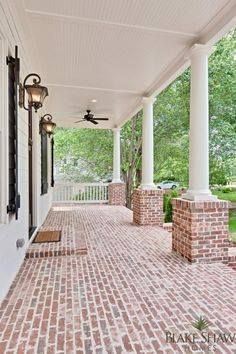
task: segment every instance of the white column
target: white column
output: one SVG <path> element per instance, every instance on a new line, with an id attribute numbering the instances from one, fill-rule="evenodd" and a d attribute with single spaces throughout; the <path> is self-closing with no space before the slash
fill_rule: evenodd
<path id="1" fill-rule="evenodd" d="M 120 174 L 120 128 L 114 128 L 113 131 L 113 178 L 112 183 L 121 183 Z"/>
<path id="2" fill-rule="evenodd" d="M 211 193 L 209 187 L 209 113 L 208 90 L 208 56 L 210 52 L 210 48 L 205 45 L 197 44 L 193 46 L 191 53 L 191 82 L 190 105 L 190 116 L 189 153 L 189 188 L 187 192 L 183 197 L 190 200 L 211 200 L 216 198 Z"/>
<path id="3" fill-rule="evenodd" d="M 143 97 L 143 113 L 142 136 L 142 178 L 141 189 L 157 189 L 153 182 L 154 159 L 153 146 L 153 104 L 155 99 L 148 97 Z"/>

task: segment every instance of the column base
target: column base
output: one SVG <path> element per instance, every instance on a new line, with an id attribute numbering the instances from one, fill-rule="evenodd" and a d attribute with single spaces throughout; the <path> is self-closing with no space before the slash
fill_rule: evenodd
<path id="1" fill-rule="evenodd" d="M 157 188 L 154 183 L 150 184 L 141 184 L 140 189 L 143 190 L 153 190 L 157 189 Z"/>
<path id="2" fill-rule="evenodd" d="M 188 191 L 180 197 L 183 199 L 194 201 L 216 201 L 218 200 L 217 196 L 213 195 L 212 194 L 210 190 L 204 190 L 200 191 L 188 190 Z"/>
<path id="3" fill-rule="evenodd" d="M 228 259 L 229 234 L 228 227 L 228 202 L 219 200 L 213 201 L 192 201 L 179 198 L 172 201 L 173 211 L 172 236 L 172 249 L 192 263 L 209 263 L 218 262 L 227 263 Z"/>
<path id="4" fill-rule="evenodd" d="M 156 189 L 151 190 L 149 189 L 145 190 L 141 189 L 136 189 L 133 194 L 133 222 L 140 225 L 158 225 L 162 227 L 164 222 L 163 203 L 163 191 Z"/>
<path id="5" fill-rule="evenodd" d="M 119 179 L 113 179 L 111 183 L 114 183 L 112 184 L 117 183 L 119 184 L 123 182 Z"/>
<path id="6" fill-rule="evenodd" d="M 119 182 L 121 183 L 117 183 L 113 182 L 109 184 L 108 189 L 108 204 L 111 205 L 120 205 L 125 206 L 126 204 L 126 187 L 125 183 Z"/>

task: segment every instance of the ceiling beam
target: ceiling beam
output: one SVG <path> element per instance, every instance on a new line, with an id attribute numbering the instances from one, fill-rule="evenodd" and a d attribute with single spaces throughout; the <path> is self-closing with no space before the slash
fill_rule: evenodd
<path id="1" fill-rule="evenodd" d="M 228 2 L 225 6 L 205 27 L 199 35 L 199 42 L 202 43 L 207 43 L 212 45 L 222 38 L 225 34 L 234 28 L 235 28 L 236 24 L 236 4 L 234 0 Z"/>
<path id="2" fill-rule="evenodd" d="M 196 35 L 198 34 L 179 31 L 169 30 L 161 28 L 154 27 L 150 27 L 138 25 L 129 24 L 118 22 L 109 21 L 96 19 L 77 16 L 72 15 L 68 15 L 50 12 L 42 11 L 31 10 L 26 8 L 25 11 L 30 14 L 40 16 L 47 17 L 51 17 L 55 19 L 62 20 L 81 22 L 86 22 L 103 25 L 114 26 L 121 27 L 129 29 L 137 29 L 137 30 L 153 32 L 161 33 L 174 36 L 179 36 L 183 37 L 194 38 L 198 36 Z"/>
<path id="3" fill-rule="evenodd" d="M 129 90 L 123 89 L 115 89 L 98 87 L 82 86 L 73 85 L 69 85 L 53 83 L 47 83 L 46 81 L 45 86 L 63 88 L 73 89 L 86 90 L 92 90 L 105 92 L 109 92 L 121 94 L 127 94 L 131 95 L 140 96 L 143 94 L 138 91 Z"/>

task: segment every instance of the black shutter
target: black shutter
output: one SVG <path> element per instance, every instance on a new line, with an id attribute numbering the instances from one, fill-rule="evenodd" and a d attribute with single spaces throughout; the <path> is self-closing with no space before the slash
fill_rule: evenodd
<path id="1" fill-rule="evenodd" d="M 20 206 L 20 197 L 18 193 L 18 96 L 19 74 L 20 61 L 19 60 L 17 51 L 17 47 L 15 47 L 15 57 L 11 56 L 7 57 L 8 73 L 8 96 L 9 108 L 8 119 L 9 153 L 8 183 L 9 185 L 9 199 L 7 208 L 7 212 L 11 214 L 15 214 L 17 220 L 18 216 L 18 209 Z"/>
<path id="2" fill-rule="evenodd" d="M 51 141 L 51 187 L 54 187 L 55 182 L 54 181 L 54 139 L 52 136 Z"/>
<path id="3" fill-rule="evenodd" d="M 47 143 L 48 138 L 47 137 L 47 133 L 43 130 L 42 129 L 41 136 L 41 193 L 42 195 L 47 193 L 48 191 L 48 157 L 47 150 L 48 152 Z"/>

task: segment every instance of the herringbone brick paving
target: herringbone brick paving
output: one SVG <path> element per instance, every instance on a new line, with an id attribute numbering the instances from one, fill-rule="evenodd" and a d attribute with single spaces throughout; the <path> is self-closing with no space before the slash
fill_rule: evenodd
<path id="1" fill-rule="evenodd" d="M 236 298 L 236 272 L 223 264 L 191 265 L 175 254 L 171 252 L 171 236 L 164 230 L 155 226 L 136 226 L 132 224 L 132 213 L 124 207 L 106 206 L 70 206 L 60 210 L 56 209 L 53 223 L 57 223 L 57 213 L 64 213 L 65 226 L 70 224 L 71 209 L 77 215 L 75 229 L 84 230 L 88 247 L 88 255 L 80 255 L 27 259 L 24 263 L 0 309 L 0 353 L 86 353 L 165 353 L 169 354 L 210 352 L 205 347 L 200 351 L 200 343 L 195 347 L 181 343 L 167 343 L 165 334 L 168 330 L 177 334 L 188 332 L 194 333 L 192 323 L 202 314 L 210 324 L 208 331 L 213 334 L 236 332 L 235 302 Z M 218 342 L 215 353 L 236 353 L 236 344 Z"/>

